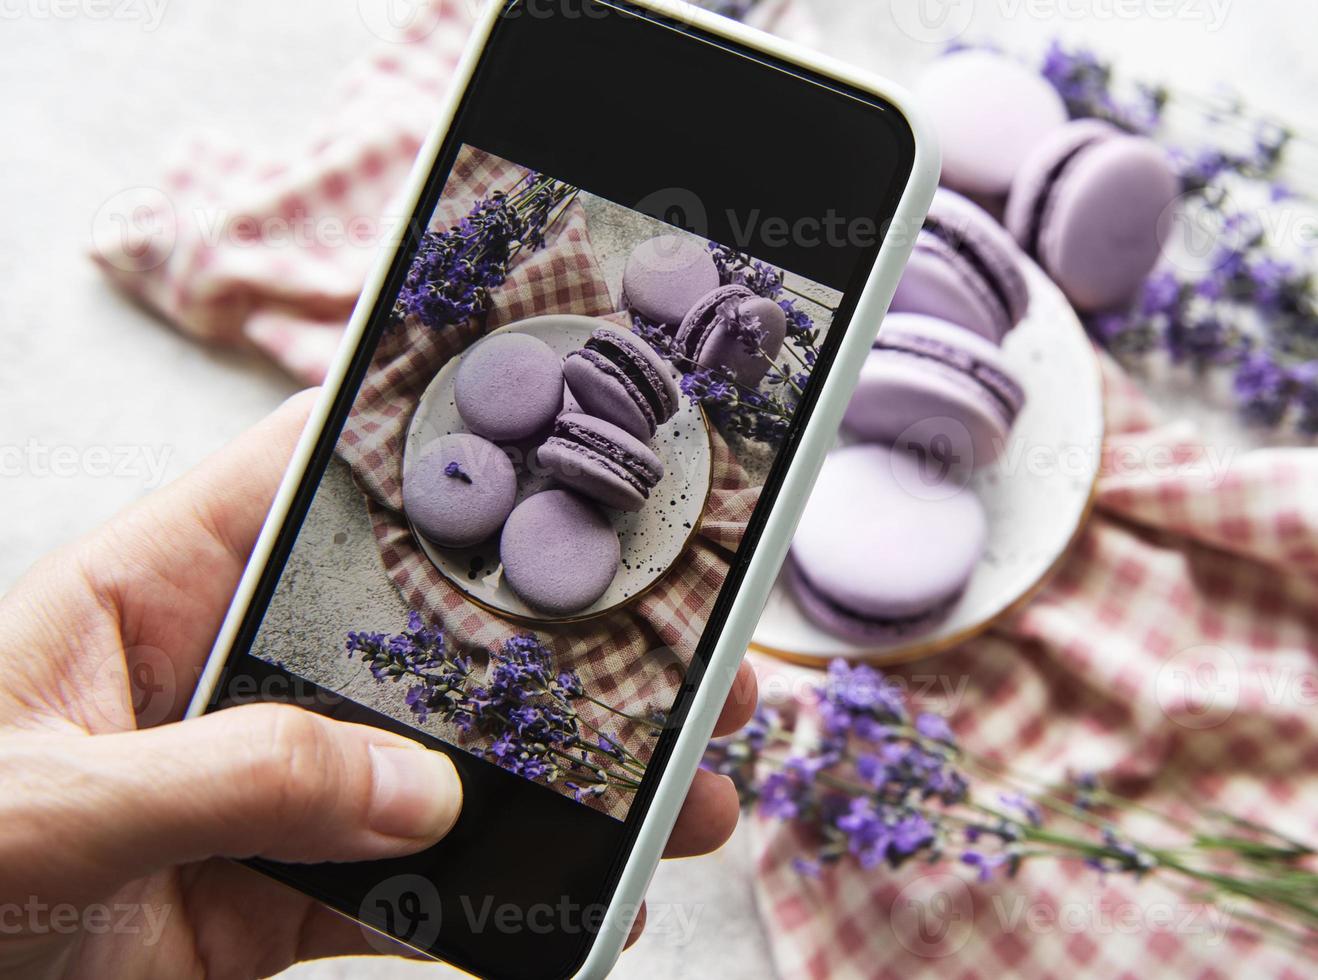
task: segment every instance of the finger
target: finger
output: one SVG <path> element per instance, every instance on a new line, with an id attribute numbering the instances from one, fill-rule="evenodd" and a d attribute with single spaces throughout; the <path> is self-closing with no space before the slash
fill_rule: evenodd
<path id="1" fill-rule="evenodd" d="M 195 680 L 234 593 L 317 394 L 309 390 L 291 398 L 274 413 L 175 482 L 131 508 L 84 543 L 78 558 L 94 594 L 117 611 L 124 649 L 158 651 L 168 657 L 178 678 Z M 180 717 L 187 698 L 179 697 L 180 706 L 172 718 Z"/>
<path id="2" fill-rule="evenodd" d="M 286 862 L 352 861 L 401 856 L 430 846 L 450 831 L 461 809 L 462 788 L 450 759 L 409 740 L 377 729 L 332 721 L 291 706 L 267 704 L 228 709 L 199 719 L 146 730 L 98 737 L 10 737 L 0 744 L 0 894 L 37 894 L 74 902 L 107 893 L 124 882 L 166 867 L 212 857 L 263 857 Z"/>
<path id="3" fill-rule="evenodd" d="M 644 902 L 642 902 L 632 925 L 629 936 L 624 945 L 624 949 L 629 948 L 639 939 L 643 932 L 645 927 L 647 916 L 647 908 Z"/>
<path id="4" fill-rule="evenodd" d="M 729 735 L 743 727 L 752 717 L 758 701 L 758 687 L 755 673 L 748 663 L 743 661 L 740 665 L 714 730 L 714 737 Z"/>
<path id="5" fill-rule="evenodd" d="M 680 858 L 708 853 L 717 849 L 729 839 L 735 829 L 739 814 L 739 799 L 734 785 L 728 777 L 700 769 L 692 784 L 667 843 L 664 853 L 664 858 Z"/>

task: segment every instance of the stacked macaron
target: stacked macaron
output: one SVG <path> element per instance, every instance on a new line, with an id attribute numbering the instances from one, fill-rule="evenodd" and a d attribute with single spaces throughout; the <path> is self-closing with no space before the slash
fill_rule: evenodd
<path id="1" fill-rule="evenodd" d="M 924 314 L 951 321 L 997 345 L 1025 316 L 1028 305 L 1028 288 L 1021 268 L 1020 251 L 1010 234 L 982 208 L 952 190 L 940 189 L 935 195 L 889 309 L 893 311 Z"/>
<path id="2" fill-rule="evenodd" d="M 982 208 L 952 191 L 938 191 L 884 324 L 865 364 L 842 426 L 856 444 L 830 453 L 794 540 L 785 578 L 803 613 L 823 629 L 859 644 L 889 643 L 932 630 L 951 613 L 981 559 L 987 535 L 984 509 L 967 484 L 969 474 L 998 460 L 1025 401 L 1025 392 L 999 346 L 1026 315 L 1028 291 L 1016 242 Z"/>
<path id="3" fill-rule="evenodd" d="M 680 408 L 678 388 L 665 361 L 640 337 L 602 322 L 583 346 L 562 359 L 547 343 L 527 333 L 499 332 L 477 343 L 463 355 L 453 382 L 454 406 L 469 432 L 448 434 L 423 447 L 404 477 L 403 508 L 416 532 L 443 548 L 473 548 L 497 537 L 505 584 L 529 607 L 549 617 L 568 617 L 591 607 L 610 589 L 621 562 L 619 536 L 605 510 L 638 511 L 664 474 L 663 462 L 647 443 Z M 520 476 L 505 447 L 514 447 L 559 485 L 517 501 Z"/>
<path id="4" fill-rule="evenodd" d="M 1167 153 L 1154 142 L 1095 119 L 1067 120 L 1066 106 L 1050 81 L 1001 53 L 964 49 L 934 61 L 918 85 L 944 149 L 942 183 L 974 197 L 1005 216 L 1006 228 L 1083 313 L 1115 309 L 1129 303 L 1158 261 L 1167 237 L 1179 183 Z"/>
<path id="5" fill-rule="evenodd" d="M 964 484 L 971 472 L 998 460 L 1026 396 L 999 347 L 1027 313 L 1028 293 L 1020 256 L 1032 257 L 1082 313 L 1109 310 L 1129 302 L 1158 261 L 1179 186 L 1166 153 L 1154 143 L 1097 120 L 1067 121 L 1067 108 L 1050 82 L 1005 56 L 987 51 L 958 51 L 936 61 L 918 86 L 943 148 L 943 189 L 937 193 L 844 419 L 844 431 L 858 443 L 830 454 L 794 541 L 785 577 L 804 614 L 822 628 L 863 645 L 887 642 L 924 633 L 945 619 L 974 573 L 986 541 L 983 508 Z M 1005 229 L 988 211 L 1005 214 Z"/>
<path id="6" fill-rule="evenodd" d="M 651 324 L 662 329 L 672 338 L 677 353 L 686 363 L 725 372 L 734 382 L 752 389 L 761 383 L 782 349 L 787 331 L 787 314 L 774 300 L 760 296 L 740 283 L 721 283 L 719 272 L 707 245 L 693 238 L 664 234 L 641 244 L 632 251 L 624 268 L 622 301 L 625 307 Z"/>

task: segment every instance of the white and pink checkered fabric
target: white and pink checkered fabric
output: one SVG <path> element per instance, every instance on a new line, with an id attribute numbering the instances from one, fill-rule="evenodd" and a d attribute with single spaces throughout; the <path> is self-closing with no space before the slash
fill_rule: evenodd
<path id="1" fill-rule="evenodd" d="M 1062 780 L 1069 772 L 1096 771 L 1111 788 L 1189 820 L 1209 804 L 1257 820 L 1303 840 L 1318 841 L 1318 578 L 1318 453 L 1304 449 L 1271 449 L 1215 457 L 1176 427 L 1162 427 L 1141 395 L 1110 361 L 1105 361 L 1109 434 L 1094 516 L 1059 573 L 1024 611 L 950 654 L 889 671 L 932 706 L 950 711 L 955 733 L 967 748 L 1043 780 Z M 803 879 L 789 864 L 809 846 L 783 825 L 756 819 L 757 894 L 779 970 L 784 977 L 947 978 L 1192 977 L 1312 977 L 1313 962 L 1244 928 L 1244 919 L 1214 913 L 1195 895 L 1175 891 L 1158 880 L 1100 876 L 1077 863 L 1028 862 L 1017 879 L 978 885 L 952 865 L 908 866 L 896 872 L 837 866 L 817 881 Z M 794 669 L 759 660 L 762 673 L 791 675 Z"/>

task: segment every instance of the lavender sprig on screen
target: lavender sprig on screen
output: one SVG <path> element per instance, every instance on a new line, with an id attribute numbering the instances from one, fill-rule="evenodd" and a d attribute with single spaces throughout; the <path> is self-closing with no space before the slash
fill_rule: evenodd
<path id="1" fill-rule="evenodd" d="M 406 684 L 405 702 L 419 727 L 433 719 L 452 724 L 465 733 L 480 737 L 478 754 L 506 770 L 541 783 L 562 783 L 579 799 L 601 795 L 609 789 L 634 793 L 645 773 L 644 763 L 618 740 L 595 727 L 574 706 L 585 699 L 610 711 L 617 717 L 658 729 L 663 720 L 638 720 L 589 696 L 575 671 L 556 671 L 551 652 L 532 635 L 515 636 L 491 652 L 483 679 L 476 675 L 472 658 L 450 651 L 440 628 L 428 625 L 413 611 L 406 629 L 393 636 L 369 632 L 349 632 L 345 644 L 350 655 L 365 662 L 376 681 Z"/>
<path id="2" fill-rule="evenodd" d="M 1014 876 L 1027 861 L 1075 860 L 1103 874 L 1158 875 L 1196 888 L 1209 887 L 1208 901 L 1230 901 L 1233 917 L 1293 942 L 1318 944 L 1318 875 L 1309 867 L 1316 850 L 1256 823 L 1204 808 L 1198 828 L 1106 791 L 1093 774 L 1079 774 L 1058 787 L 986 761 L 960 747 L 944 717 L 911 708 L 901 685 L 870 667 L 837 660 L 817 687 L 811 721 L 795 730 L 772 710 L 760 709 L 743 733 L 711 743 L 703 765 L 733 778 L 745 805 L 770 818 L 789 822 L 804 830 L 814 845 L 793 862 L 800 872 L 816 877 L 838 862 L 851 861 L 862 869 L 896 868 L 911 860 L 954 862 L 979 881 Z M 1159 822 L 1166 841 L 1135 840 L 1117 821 L 1135 812 Z"/>
<path id="3" fill-rule="evenodd" d="M 544 246 L 547 229 L 575 191 L 571 186 L 531 172 L 508 191 L 497 191 L 477 203 L 460 222 L 444 232 L 426 231 L 406 276 L 395 305 L 395 317 L 401 319 L 411 316 L 432 329 L 460 323 L 487 312 L 491 291 L 506 281 L 512 261 L 523 251 L 536 251 Z"/>

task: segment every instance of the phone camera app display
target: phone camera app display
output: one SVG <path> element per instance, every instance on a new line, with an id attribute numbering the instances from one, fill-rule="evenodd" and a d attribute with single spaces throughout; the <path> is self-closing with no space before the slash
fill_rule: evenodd
<path id="1" fill-rule="evenodd" d="M 250 654 L 619 820 L 625 819 L 730 569 L 742 558 L 742 538 L 805 392 L 841 293 L 643 213 L 644 202 L 617 203 L 469 145 L 462 147 L 402 283 L 355 400 L 251 647 Z"/>

